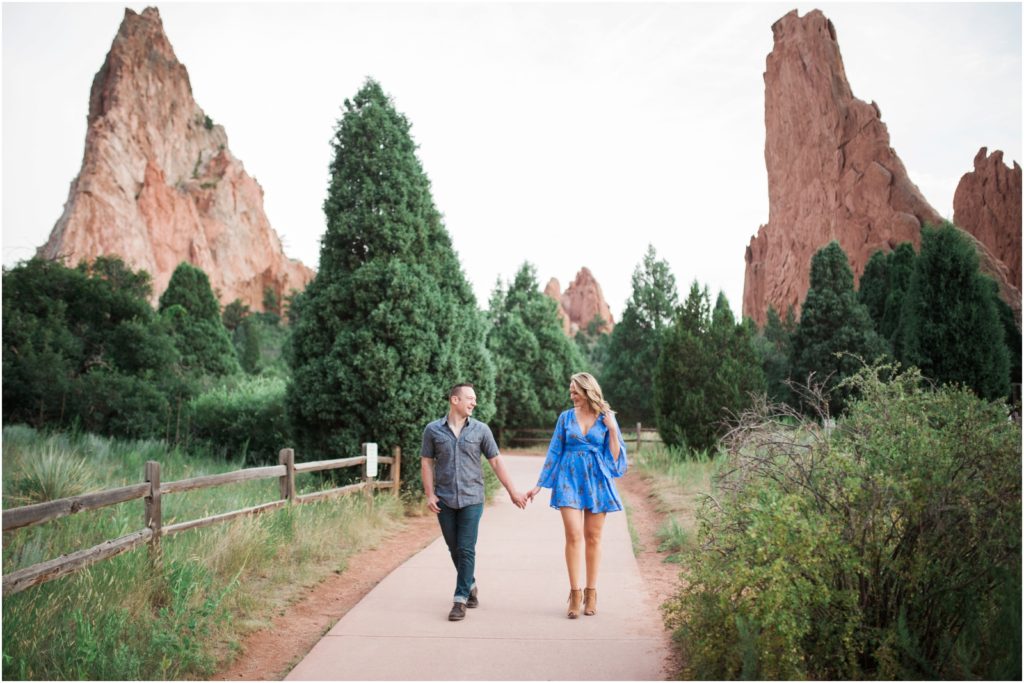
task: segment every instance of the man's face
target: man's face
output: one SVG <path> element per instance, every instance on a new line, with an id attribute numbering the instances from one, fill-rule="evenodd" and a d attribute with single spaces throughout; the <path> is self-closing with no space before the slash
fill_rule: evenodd
<path id="1" fill-rule="evenodd" d="M 472 414 L 477 402 L 475 391 L 471 388 L 467 387 L 461 387 L 456 394 L 451 399 L 452 412 L 461 419 L 467 418 Z"/>

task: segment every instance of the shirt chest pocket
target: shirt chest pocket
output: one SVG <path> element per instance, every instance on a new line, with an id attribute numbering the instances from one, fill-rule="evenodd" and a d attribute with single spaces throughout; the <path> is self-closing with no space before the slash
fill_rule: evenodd
<path id="1" fill-rule="evenodd" d="M 432 440 L 435 456 L 448 453 L 451 446 L 451 440 L 441 435 L 433 435 Z"/>

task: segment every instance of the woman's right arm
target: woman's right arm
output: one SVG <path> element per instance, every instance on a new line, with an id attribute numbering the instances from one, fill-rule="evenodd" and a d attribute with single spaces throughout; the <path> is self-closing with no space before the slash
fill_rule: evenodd
<path id="1" fill-rule="evenodd" d="M 564 424 L 566 412 L 563 412 L 559 417 L 554 430 L 543 467 L 534 492 L 538 492 L 541 487 L 551 488 L 553 486 L 555 474 L 564 449 Z"/>

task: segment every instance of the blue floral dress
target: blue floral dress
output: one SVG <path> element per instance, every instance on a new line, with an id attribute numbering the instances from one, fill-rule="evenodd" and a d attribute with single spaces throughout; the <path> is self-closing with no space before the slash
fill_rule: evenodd
<path id="1" fill-rule="evenodd" d="M 599 513 L 623 510 L 622 501 L 612 480 L 623 475 L 627 468 L 626 447 L 619 431 L 618 437 L 620 453 L 616 461 L 610 450 L 609 432 L 602 413 L 585 436 L 576 418 L 575 409 L 569 409 L 559 415 L 538 483 L 539 486 L 552 489 L 550 506 L 554 508 L 569 507 Z"/>

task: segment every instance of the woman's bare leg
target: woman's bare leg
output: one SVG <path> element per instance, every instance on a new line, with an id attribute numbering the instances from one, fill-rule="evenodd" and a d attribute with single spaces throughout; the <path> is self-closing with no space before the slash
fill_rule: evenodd
<path id="1" fill-rule="evenodd" d="M 563 507 L 560 509 L 565 533 L 565 557 L 571 589 L 579 589 L 583 587 L 581 583 L 582 576 L 581 557 L 584 544 L 584 520 L 582 510 Z"/>
<path id="2" fill-rule="evenodd" d="M 597 588 L 597 582 L 601 558 L 601 541 L 606 513 L 594 513 L 584 510 L 584 518 L 583 531 L 585 540 L 586 556 L 586 588 Z"/>

